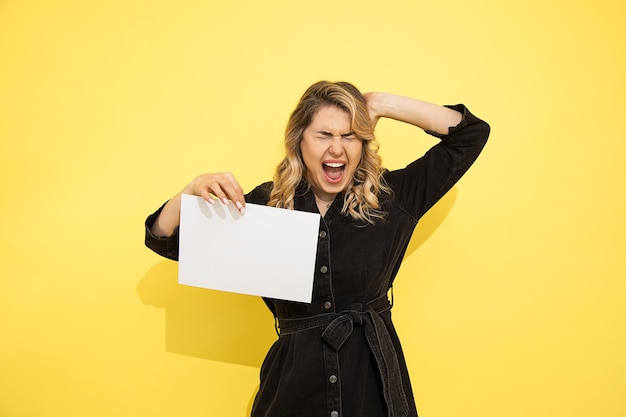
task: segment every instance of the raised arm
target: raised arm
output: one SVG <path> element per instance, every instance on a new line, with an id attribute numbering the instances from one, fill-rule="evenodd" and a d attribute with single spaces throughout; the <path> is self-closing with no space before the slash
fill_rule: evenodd
<path id="1" fill-rule="evenodd" d="M 387 93 L 372 92 L 364 94 L 372 120 L 375 124 L 381 116 L 411 124 L 440 139 L 435 145 L 404 168 L 387 172 L 385 179 L 393 189 L 396 200 L 402 204 L 407 212 L 413 214 L 417 220 L 428 210 L 460 179 L 473 163 L 481 152 L 487 140 L 490 130 L 489 125 L 476 117 L 462 104 L 446 107 L 429 103 L 419 100 Z"/>
<path id="2" fill-rule="evenodd" d="M 462 118 L 461 113 L 452 109 L 416 99 L 388 93 L 376 92 L 364 93 L 372 120 L 376 123 L 380 117 L 390 118 L 396 120 L 414 125 L 426 131 L 431 131 L 443 135 L 448 134 L 449 128 L 458 125 Z"/>
<path id="3" fill-rule="evenodd" d="M 175 229 L 179 226 L 180 221 L 181 194 L 187 194 L 200 196 L 210 203 L 214 203 L 217 198 L 224 204 L 229 204 L 229 199 L 237 207 L 242 214 L 245 212 L 245 203 L 243 191 L 234 176 L 230 173 L 207 173 L 197 177 L 191 182 L 180 192 L 173 197 L 167 202 L 154 222 L 150 230 L 155 236 L 166 237 L 171 236 Z"/>

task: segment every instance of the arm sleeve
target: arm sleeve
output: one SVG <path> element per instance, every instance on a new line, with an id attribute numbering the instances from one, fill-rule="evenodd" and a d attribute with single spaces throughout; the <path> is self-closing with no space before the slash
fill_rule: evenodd
<path id="1" fill-rule="evenodd" d="M 176 227 L 171 236 L 167 237 L 160 237 L 155 235 L 151 232 L 151 228 L 157 218 L 165 205 L 165 202 L 159 209 L 147 217 L 145 224 L 145 245 L 154 252 L 169 259 L 178 261 L 179 245 L 179 227 Z"/>
<path id="2" fill-rule="evenodd" d="M 464 105 L 459 104 L 449 107 L 460 112 L 463 116 L 461 122 L 456 126 L 450 128 L 447 136 L 428 131 L 426 132 L 442 140 L 430 149 L 420 158 L 403 169 L 392 171 L 386 175 L 386 179 L 394 192 L 394 200 L 405 210 L 418 220 L 440 199 L 448 192 L 470 167 L 479 155 L 485 145 L 491 129 L 488 124 L 471 114 Z"/>

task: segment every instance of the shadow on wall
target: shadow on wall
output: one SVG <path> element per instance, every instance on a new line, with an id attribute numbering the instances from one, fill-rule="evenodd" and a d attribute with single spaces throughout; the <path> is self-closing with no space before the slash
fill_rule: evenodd
<path id="1" fill-rule="evenodd" d="M 260 367 L 267 351 L 276 338 L 273 317 L 260 297 L 237 294 L 179 285 L 177 281 L 177 262 L 165 260 L 158 263 L 148 270 L 137 286 L 138 295 L 144 304 L 165 309 L 166 322 L 165 331 L 165 349 L 169 352 L 218 361 L 249 366 Z M 456 199 L 457 192 L 456 187 L 449 191 L 420 221 L 407 248 L 405 259 L 423 244 L 440 225 L 449 213 Z"/>
<path id="2" fill-rule="evenodd" d="M 165 309 L 165 351 L 217 361 L 256 367 L 260 367 L 267 351 L 277 337 L 274 326 L 274 319 L 260 297 L 236 294 L 180 285 L 178 283 L 177 263 L 168 259 L 158 263 L 148 270 L 137 286 L 137 293 L 144 304 Z"/>
<path id="3" fill-rule="evenodd" d="M 418 249 L 435 231 L 443 222 L 448 215 L 456 200 L 458 192 L 456 187 L 454 187 L 446 194 L 421 218 L 413 234 L 404 257 L 405 259 Z"/>

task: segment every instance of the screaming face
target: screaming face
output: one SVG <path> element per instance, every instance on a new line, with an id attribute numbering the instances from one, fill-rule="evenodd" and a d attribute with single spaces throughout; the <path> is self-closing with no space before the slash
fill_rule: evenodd
<path id="1" fill-rule="evenodd" d="M 348 113 L 336 106 L 329 105 L 320 108 L 313 117 L 311 122 L 304 132 L 300 146 L 303 159 L 307 169 L 306 178 L 310 184 L 316 197 L 324 201 L 332 201 L 338 193 L 346 190 L 352 183 L 354 174 L 361 160 L 363 143 L 361 139 L 357 138 L 351 127 L 351 121 Z"/>

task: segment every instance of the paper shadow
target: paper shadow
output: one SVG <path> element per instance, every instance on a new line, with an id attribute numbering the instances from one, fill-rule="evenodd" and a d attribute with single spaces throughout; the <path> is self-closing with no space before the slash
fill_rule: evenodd
<path id="1" fill-rule="evenodd" d="M 165 309 L 165 350 L 168 352 L 212 360 L 249 366 L 259 367 L 272 343 L 277 339 L 274 326 L 274 319 L 260 297 L 235 294 L 187 286 L 178 284 L 177 262 L 165 260 L 156 264 L 148 270 L 138 284 L 137 289 L 138 296 L 144 304 Z"/>
<path id="2" fill-rule="evenodd" d="M 406 252 L 405 251 L 404 260 L 408 257 L 420 247 L 435 231 L 443 222 L 448 215 L 456 200 L 458 192 L 456 187 L 454 187 L 444 195 L 420 220 L 414 231 Z"/>

